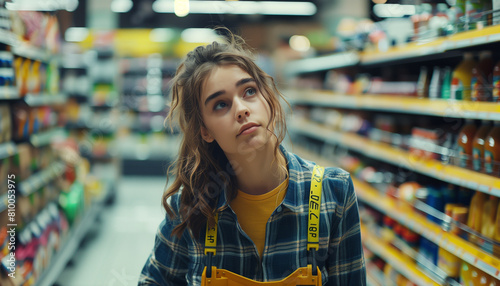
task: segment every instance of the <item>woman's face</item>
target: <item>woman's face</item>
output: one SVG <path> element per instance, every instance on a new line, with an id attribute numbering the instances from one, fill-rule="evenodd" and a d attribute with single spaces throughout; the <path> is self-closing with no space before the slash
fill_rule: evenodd
<path id="1" fill-rule="evenodd" d="M 255 80 L 245 71 L 235 65 L 222 65 L 214 68 L 202 86 L 201 99 L 200 103 L 201 105 L 202 116 L 205 126 L 201 128 L 201 134 L 203 139 L 208 142 L 216 141 L 225 153 L 227 155 L 235 155 L 248 153 L 250 151 L 258 149 L 269 143 L 271 132 L 267 130 L 270 119 L 270 108 L 262 94 L 258 89 Z"/>

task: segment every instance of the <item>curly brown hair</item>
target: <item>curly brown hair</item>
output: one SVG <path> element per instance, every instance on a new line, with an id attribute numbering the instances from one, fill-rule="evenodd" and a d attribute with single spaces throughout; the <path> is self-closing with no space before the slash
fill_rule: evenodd
<path id="1" fill-rule="evenodd" d="M 174 163 L 169 167 L 168 174 L 173 176 L 174 181 L 166 190 L 162 198 L 162 204 L 171 218 L 177 217 L 182 221 L 171 233 L 180 237 L 186 228 L 190 230 L 194 237 L 199 237 L 200 231 L 207 223 L 211 226 L 215 224 L 214 216 L 216 209 L 217 199 L 221 191 L 225 191 L 229 203 L 237 194 L 237 187 L 235 173 L 224 153 L 217 142 L 209 143 L 202 139 L 201 128 L 205 126 L 203 121 L 200 102 L 201 98 L 202 86 L 214 68 L 224 65 L 236 65 L 250 75 L 256 82 L 259 89 L 270 107 L 271 113 L 270 123 L 268 128 L 277 139 L 274 155 L 276 160 L 279 150 L 279 145 L 283 140 L 286 134 L 286 125 L 284 112 L 279 99 L 286 101 L 278 90 L 273 78 L 260 69 L 254 61 L 253 54 L 242 38 L 229 32 L 224 42 L 214 42 L 205 46 L 200 46 L 191 51 L 177 69 L 175 76 L 172 80 L 171 96 L 172 96 L 171 108 L 166 120 L 171 123 L 177 121 L 183 135 L 178 156 Z M 168 199 L 181 190 L 179 212 L 175 214 Z"/>

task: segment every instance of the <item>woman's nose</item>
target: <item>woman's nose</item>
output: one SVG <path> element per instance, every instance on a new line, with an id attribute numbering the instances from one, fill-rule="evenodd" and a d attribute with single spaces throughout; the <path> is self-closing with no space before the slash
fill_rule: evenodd
<path id="1" fill-rule="evenodd" d="M 250 114 L 250 112 L 247 106 L 240 100 L 236 100 L 235 104 L 236 110 L 236 119 L 239 120 L 243 119 L 244 117 L 248 117 Z"/>

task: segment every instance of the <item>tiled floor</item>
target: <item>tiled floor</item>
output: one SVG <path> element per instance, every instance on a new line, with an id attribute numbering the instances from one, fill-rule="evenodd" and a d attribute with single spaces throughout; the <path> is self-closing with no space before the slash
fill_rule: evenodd
<path id="1" fill-rule="evenodd" d="M 136 285 L 141 270 L 152 248 L 157 227 L 164 217 L 164 211 L 161 205 L 161 198 L 166 181 L 164 177 L 134 177 L 129 176 L 121 178 L 117 192 L 116 201 L 101 213 L 100 220 L 96 223 L 83 243 L 57 281 L 58 286 L 123 286 Z"/>

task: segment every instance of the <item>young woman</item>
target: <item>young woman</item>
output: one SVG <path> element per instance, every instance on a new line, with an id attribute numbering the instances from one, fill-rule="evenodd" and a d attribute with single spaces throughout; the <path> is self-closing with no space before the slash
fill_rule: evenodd
<path id="1" fill-rule="evenodd" d="M 183 134 L 179 155 L 173 169 L 174 181 L 163 196 L 163 206 L 168 214 L 159 227 L 154 247 L 141 273 L 138 285 L 200 285 L 203 270 L 209 262 L 204 252 L 207 227 L 217 225 L 216 254 L 211 261 L 212 265 L 257 281 L 275 281 L 283 279 L 299 268 L 312 262 L 307 248 L 309 197 L 312 173 L 315 164 L 287 151 L 281 144 L 286 132 L 284 112 L 280 104 L 281 95 L 272 79 L 257 66 L 241 38 L 231 35 L 227 42 L 198 47 L 188 54 L 172 81 L 172 105 L 167 120 L 177 119 Z M 365 266 L 361 244 L 358 205 L 349 174 L 338 168 L 326 168 L 323 176 L 319 234 L 319 248 L 314 259 L 321 272 L 323 285 L 365 285 Z"/>

